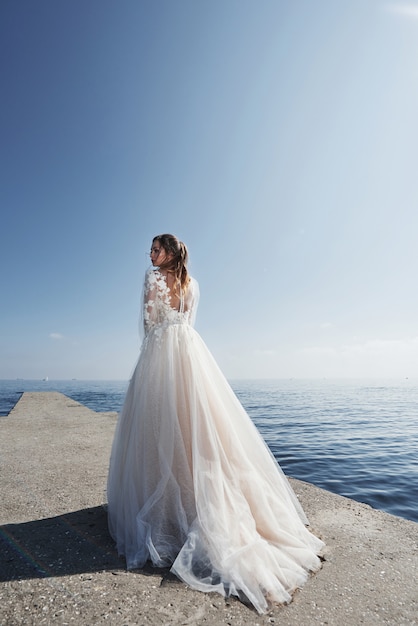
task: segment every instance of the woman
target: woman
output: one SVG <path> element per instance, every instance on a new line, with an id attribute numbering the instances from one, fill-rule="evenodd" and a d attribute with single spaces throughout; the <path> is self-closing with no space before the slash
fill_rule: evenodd
<path id="1" fill-rule="evenodd" d="M 203 591 L 216 591 L 226 596 L 232 594 L 252 603 L 261 614 L 271 602 L 289 602 L 293 591 L 304 583 L 309 572 L 320 568 L 319 552 L 324 544 L 304 527 L 307 520 L 298 501 L 285 476 L 193 326 L 199 295 L 198 284 L 187 272 L 187 248 L 174 235 L 162 234 L 153 239 L 150 257 L 154 268 L 148 271 L 145 278 L 143 317 L 145 334 L 138 362 L 131 380 L 117 426 L 112 449 L 108 481 L 109 528 L 120 554 L 125 555 L 128 569 L 141 568 L 148 559 L 156 566 L 171 566 L 171 571 L 191 587 Z"/>

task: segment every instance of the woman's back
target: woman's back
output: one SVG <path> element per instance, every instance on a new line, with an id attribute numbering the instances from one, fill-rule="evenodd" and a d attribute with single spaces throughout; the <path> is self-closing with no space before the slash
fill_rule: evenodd
<path id="1" fill-rule="evenodd" d="M 151 269 L 146 273 L 144 292 L 144 297 L 143 318 L 145 334 L 147 334 L 156 326 L 175 324 L 194 324 L 199 297 L 199 289 L 197 281 L 191 277 L 186 287 L 175 291 L 174 286 L 174 278 L 169 274 L 164 274 L 158 269 Z"/>

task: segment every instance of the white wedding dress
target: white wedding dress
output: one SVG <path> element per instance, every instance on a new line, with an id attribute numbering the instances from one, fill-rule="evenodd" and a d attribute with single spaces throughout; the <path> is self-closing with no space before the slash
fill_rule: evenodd
<path id="1" fill-rule="evenodd" d="M 171 571 L 191 587 L 205 592 L 216 591 L 226 596 L 233 594 L 252 604 L 262 614 L 271 602 L 289 603 L 293 591 L 304 584 L 309 572 L 320 568 L 319 553 L 324 544 L 306 528 L 307 519 L 285 476 L 193 326 L 199 293 L 197 283 L 192 279 L 177 311 L 171 305 L 171 295 L 164 276 L 157 270 L 147 271 L 144 290 L 144 337 L 139 359 L 132 377 L 118 422 L 112 449 L 108 481 L 108 504 L 109 528 L 119 553 L 125 556 L 128 569 L 141 568 L 148 559 L 156 566 L 171 566 Z"/>

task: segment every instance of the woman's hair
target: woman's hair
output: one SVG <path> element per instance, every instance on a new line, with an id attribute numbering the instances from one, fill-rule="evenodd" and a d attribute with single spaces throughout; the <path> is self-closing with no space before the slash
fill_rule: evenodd
<path id="1" fill-rule="evenodd" d="M 153 242 L 158 242 L 164 249 L 167 255 L 172 255 L 171 259 L 164 262 L 158 267 L 174 274 L 174 292 L 177 293 L 179 289 L 184 289 L 188 284 L 190 280 L 187 268 L 188 255 L 187 246 L 172 234 L 162 234 L 154 237 Z"/>

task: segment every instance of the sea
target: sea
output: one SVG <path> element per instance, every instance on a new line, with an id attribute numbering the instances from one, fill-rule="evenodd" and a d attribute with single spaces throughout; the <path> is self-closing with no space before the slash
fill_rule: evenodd
<path id="1" fill-rule="evenodd" d="M 261 433 L 286 474 L 401 517 L 418 522 L 418 380 L 345 380 L 329 379 L 317 380 L 284 379 L 280 380 L 248 380 L 230 381 L 232 388 Z M 1 380 L 0 385 L 0 416 L 6 416 L 25 391 L 58 391 L 98 412 L 120 411 L 128 381 L 97 381 L 77 380 L 65 381 Z"/>

